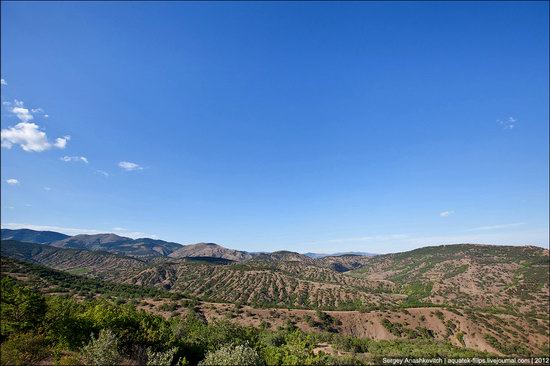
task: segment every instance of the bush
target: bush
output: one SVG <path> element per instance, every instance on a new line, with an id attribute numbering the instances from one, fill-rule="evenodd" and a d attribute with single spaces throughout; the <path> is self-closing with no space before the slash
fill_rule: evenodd
<path id="1" fill-rule="evenodd" d="M 238 345 L 236 346 L 225 346 L 216 351 L 212 351 L 208 352 L 204 360 L 199 363 L 200 366 L 231 365 L 241 365 L 258 366 L 263 365 L 262 359 L 255 350 L 247 345 Z"/>
<path id="2" fill-rule="evenodd" d="M 94 338 L 92 334 L 92 339 L 82 350 L 82 354 L 83 358 L 88 365 L 100 366 L 117 364 L 120 359 L 120 356 L 118 352 L 118 340 L 112 331 L 108 329 L 100 331 L 98 338 Z"/>
<path id="3" fill-rule="evenodd" d="M 0 345 L 0 363 L 3 365 L 20 365 L 35 364 L 48 356 L 46 344 L 44 337 L 28 333 L 14 335 Z"/>
<path id="4" fill-rule="evenodd" d="M 82 365 L 81 358 L 76 355 L 64 355 L 66 356 L 62 356 L 59 361 L 59 366 L 71 366 Z"/>
<path id="5" fill-rule="evenodd" d="M 147 366 L 170 366 L 172 362 L 174 354 L 177 352 L 177 348 L 175 347 L 163 352 L 153 352 L 151 348 L 147 348 Z"/>

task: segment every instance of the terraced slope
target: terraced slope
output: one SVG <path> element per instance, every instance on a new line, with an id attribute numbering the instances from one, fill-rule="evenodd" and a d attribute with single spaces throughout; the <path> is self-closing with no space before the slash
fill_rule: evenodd
<path id="1" fill-rule="evenodd" d="M 410 306 L 427 304 L 450 305 L 467 308 L 480 308 L 504 311 L 517 314 L 527 314 L 547 318 L 549 305 L 549 254 L 547 249 L 531 246 L 520 247 L 514 246 L 499 246 L 463 244 L 432 247 L 427 247 L 403 253 L 377 256 L 368 258 L 364 267 L 347 273 L 349 276 L 375 281 L 390 281 L 398 287 L 400 292 L 407 295 L 406 303 Z"/>
<path id="2" fill-rule="evenodd" d="M 233 322 L 244 325 L 279 327 L 283 327 L 291 323 L 307 332 L 330 332 L 342 335 L 388 341 L 402 341 L 411 346 L 418 345 L 413 342 L 440 342 L 477 350 L 482 357 L 484 351 L 494 355 L 544 355 L 548 353 L 548 320 L 534 318 L 526 315 L 495 314 L 480 310 L 435 307 L 413 308 L 397 308 L 364 312 L 352 311 L 332 311 L 322 312 L 305 309 L 264 308 L 191 300 L 161 289 L 155 290 L 147 287 L 131 285 L 118 285 L 111 282 L 87 279 L 82 276 L 69 274 L 49 269 L 40 265 L 29 264 L 2 257 L 1 262 L 2 275 L 7 275 L 29 283 L 41 289 L 44 293 L 67 294 L 81 298 L 103 297 L 123 299 L 130 298 L 143 309 L 166 317 L 175 316 L 185 316 L 189 304 L 195 303 L 195 309 L 210 322 L 219 319 L 229 319 Z"/>
<path id="3" fill-rule="evenodd" d="M 11 241 L 1 241 L 1 252 L 2 256 L 33 263 L 38 263 L 53 268 L 76 274 L 82 274 L 89 277 L 122 282 L 124 278 L 140 272 L 149 266 L 145 261 L 139 259 L 117 255 L 105 252 L 71 249 L 56 248 L 51 246 L 31 243 L 27 243 Z"/>
<path id="4" fill-rule="evenodd" d="M 167 289 L 203 299 L 224 302 L 240 302 L 257 306 L 312 307 L 350 309 L 358 305 L 372 307 L 388 304 L 396 305 L 403 296 L 398 294 L 394 295 L 384 281 L 373 281 L 351 277 L 314 265 L 315 261 L 300 254 L 288 252 L 278 253 L 273 257 L 267 256 L 260 260 L 252 260 L 239 264 L 220 264 L 210 258 L 172 258 L 160 257 L 143 259 L 117 255 L 105 252 L 56 248 L 49 246 L 11 241 L 2 241 L 2 255 L 20 260 L 38 263 L 57 269 L 122 283 L 142 285 Z M 307 262 L 300 261 L 301 257 L 305 257 Z"/>
<path id="5" fill-rule="evenodd" d="M 396 304 L 399 299 L 399 295 L 382 294 L 371 291 L 368 282 L 364 280 L 341 277 L 341 283 L 336 276 L 331 282 L 321 282 L 294 275 L 289 272 L 276 269 L 236 265 L 220 266 L 191 263 L 187 262 L 166 264 L 145 270 L 134 276 L 125 280 L 126 283 L 153 286 L 158 286 L 159 280 L 164 287 L 182 293 L 187 296 L 198 297 L 205 300 L 223 302 L 239 302 L 256 306 L 265 307 L 272 306 L 312 308 L 322 307 L 326 308 L 351 307 L 354 303 L 367 304 L 374 307 L 382 303 L 389 304 Z"/>

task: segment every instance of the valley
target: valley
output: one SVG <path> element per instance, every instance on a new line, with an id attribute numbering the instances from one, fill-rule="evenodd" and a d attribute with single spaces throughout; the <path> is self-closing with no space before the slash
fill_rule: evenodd
<path id="1" fill-rule="evenodd" d="M 2 240 L 2 274 L 33 285 L 46 294 L 64 295 L 83 300 L 105 298 L 124 303 L 131 303 L 139 309 L 169 319 L 197 313 L 208 323 L 226 321 L 237 325 L 274 330 L 294 327 L 306 333 L 371 340 L 375 342 L 420 342 L 430 340 L 461 349 L 501 356 L 518 355 L 543 355 L 548 353 L 549 320 L 548 249 L 531 246 L 520 247 L 462 244 L 420 248 L 409 252 L 371 256 L 344 255 L 313 258 L 295 252 L 249 253 L 224 248 L 213 243 L 177 247 L 173 245 L 161 256 L 159 249 L 166 242 L 156 241 L 157 250 L 147 255 L 135 250 L 147 241 L 142 239 L 118 245 L 110 238 L 85 238 L 85 244 L 80 243 L 81 238 L 72 237 L 70 248 L 55 242 L 51 245 L 10 240 Z M 334 354 L 339 354 L 330 342 L 320 348 L 329 347 Z M 102 285 L 118 290 L 102 291 Z"/>

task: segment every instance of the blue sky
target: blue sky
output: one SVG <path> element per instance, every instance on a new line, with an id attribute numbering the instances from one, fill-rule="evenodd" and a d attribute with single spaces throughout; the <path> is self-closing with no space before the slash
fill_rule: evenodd
<path id="1" fill-rule="evenodd" d="M 548 246 L 549 130 L 548 2 L 303 3 L 77 2 L 67 3 L 1 2 L 2 141 L 1 158 L 2 226 L 57 230 L 69 233 L 117 232 L 122 235 L 156 237 L 185 244 L 206 241 L 246 250 L 345 251 L 396 252 L 426 245 L 467 242 Z"/>

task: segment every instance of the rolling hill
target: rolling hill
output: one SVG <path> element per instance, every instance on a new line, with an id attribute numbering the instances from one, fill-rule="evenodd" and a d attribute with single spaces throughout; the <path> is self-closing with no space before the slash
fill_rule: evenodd
<path id="1" fill-rule="evenodd" d="M 241 261 L 252 258 L 251 254 L 246 252 L 226 248 L 214 243 L 198 243 L 196 244 L 186 245 L 169 254 L 169 256 L 174 258 L 195 257 L 206 257 L 221 258 L 233 261 Z"/>
<path id="2" fill-rule="evenodd" d="M 502 246 L 463 244 L 426 247 L 407 252 L 366 257 L 354 255 L 330 256 L 316 259 L 294 252 L 250 253 L 229 249 L 210 243 L 182 246 L 175 244 L 162 253 L 157 247 L 165 248 L 167 242 L 148 239 L 130 239 L 108 234 L 65 238 L 50 245 L 7 240 L 1 242 L 2 261 L 12 261 L 3 271 L 18 278 L 26 278 L 24 263 L 32 263 L 91 279 L 168 292 L 185 298 L 198 300 L 205 313 L 213 319 L 223 315 L 243 324 L 257 324 L 261 319 L 275 321 L 294 321 L 304 330 L 321 331 L 306 315 L 313 317 L 315 310 L 327 311 L 335 320 L 330 329 L 343 334 L 379 339 L 409 339 L 429 337 L 461 347 L 467 347 L 500 355 L 527 354 L 540 354 L 547 351 L 549 316 L 549 250 L 532 246 Z M 235 314 L 230 304 L 241 304 L 249 309 L 246 314 Z"/>
<path id="3" fill-rule="evenodd" d="M 102 234 L 88 235 L 82 234 L 49 243 L 49 245 L 56 247 L 78 249 L 105 251 L 113 253 L 134 256 L 165 256 L 182 247 L 180 244 L 146 238 L 138 239 L 133 239 L 119 236 L 115 234 Z"/>
<path id="4" fill-rule="evenodd" d="M 69 236 L 61 233 L 49 231 L 38 231 L 27 229 L 19 229 L 15 230 L 7 229 L 1 229 L 1 240 L 15 240 L 34 243 L 44 244 L 64 239 L 69 238 Z"/>

